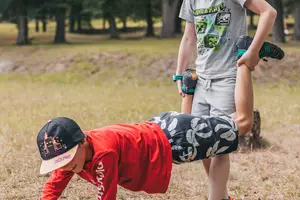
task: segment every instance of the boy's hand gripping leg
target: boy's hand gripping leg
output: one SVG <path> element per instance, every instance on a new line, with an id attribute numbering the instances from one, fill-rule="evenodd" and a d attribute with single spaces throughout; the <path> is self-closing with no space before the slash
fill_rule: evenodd
<path id="1" fill-rule="evenodd" d="M 187 114 L 191 114 L 192 104 L 193 100 L 193 96 L 196 86 L 198 77 L 195 69 L 188 69 L 183 73 L 182 86 L 182 92 L 186 94 L 185 95 L 182 99 L 181 110 L 181 112 Z"/>

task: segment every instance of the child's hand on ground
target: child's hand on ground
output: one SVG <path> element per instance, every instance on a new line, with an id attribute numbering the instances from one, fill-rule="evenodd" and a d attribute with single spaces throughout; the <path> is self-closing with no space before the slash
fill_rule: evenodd
<path id="1" fill-rule="evenodd" d="M 248 51 L 245 52 L 241 58 L 237 61 L 237 65 L 238 67 L 244 64 L 252 71 L 256 68 L 255 67 L 259 62 L 260 58 L 258 54 L 258 52 L 256 52 L 248 50 Z"/>

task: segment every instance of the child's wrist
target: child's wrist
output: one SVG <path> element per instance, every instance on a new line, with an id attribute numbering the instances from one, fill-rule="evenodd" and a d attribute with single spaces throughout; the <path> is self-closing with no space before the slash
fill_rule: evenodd
<path id="1" fill-rule="evenodd" d="M 183 75 L 181 74 L 174 74 L 173 77 L 173 81 L 176 82 L 179 80 L 182 80 L 183 79 Z"/>

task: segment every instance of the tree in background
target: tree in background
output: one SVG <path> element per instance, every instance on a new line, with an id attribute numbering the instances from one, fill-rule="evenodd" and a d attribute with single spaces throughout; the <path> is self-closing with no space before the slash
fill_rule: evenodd
<path id="1" fill-rule="evenodd" d="M 294 39 L 296 40 L 300 40 L 300 2 L 299 0 L 295 0 L 294 3 L 294 10 L 295 8 L 294 13 L 295 22 L 294 25 Z"/>
<path id="2" fill-rule="evenodd" d="M 102 0 L 104 1 L 102 5 L 102 9 L 104 14 L 103 15 L 104 18 L 108 20 L 109 24 L 109 30 L 110 38 L 113 39 L 119 39 L 119 33 L 116 24 L 116 17 L 118 13 L 117 4 L 118 4 L 117 0 Z"/>
<path id="3" fill-rule="evenodd" d="M 274 42 L 278 42 L 283 43 L 285 42 L 284 25 L 284 24 L 283 5 L 281 0 L 271 0 L 270 2 L 272 6 L 276 9 L 277 13 L 277 15 L 272 31 L 272 35 Z"/>
<path id="4" fill-rule="evenodd" d="M 116 15 L 121 21 L 123 25 L 122 30 L 124 32 L 128 31 L 127 30 L 127 22 L 128 18 L 132 16 L 133 12 L 138 9 L 138 5 L 136 4 L 140 3 L 138 1 L 128 0 L 118 0 L 116 8 L 118 9 L 118 13 L 117 11 Z"/>
<path id="5" fill-rule="evenodd" d="M 54 43 L 66 43 L 66 39 L 65 34 L 66 36 L 65 28 L 66 24 L 65 23 L 66 16 L 66 12 L 69 7 L 67 0 L 43 0 L 46 2 L 40 6 L 38 7 L 44 10 L 48 14 L 55 17 L 56 26 L 55 30 Z"/>
<path id="6" fill-rule="evenodd" d="M 132 0 L 0 0 L 0 19 L 5 19 L 9 18 L 10 21 L 17 24 L 18 32 L 16 43 L 20 45 L 30 44 L 28 33 L 28 19 L 36 19 L 36 31 L 40 31 L 39 22 L 43 21 L 43 31 L 46 32 L 46 19 L 54 17 L 56 22 L 56 27 L 54 41 L 56 43 L 66 43 L 66 23 L 68 18 L 69 32 L 74 33 L 83 33 L 83 29 L 88 25 L 88 30 L 93 29 L 91 21 L 93 17 L 105 19 L 109 22 L 109 34 L 110 38 L 119 38 L 119 31 L 117 27 L 118 18 L 123 24 L 123 31 L 127 30 L 127 19 L 139 20 L 143 20 L 147 23 L 145 36 L 155 37 L 154 23 L 154 19 L 162 17 L 161 38 L 174 37 L 176 33 L 181 33 L 182 28 L 181 24 L 182 20 L 178 17 L 181 6 L 183 0 L 142 0 L 138 1 Z M 284 12 L 287 8 L 290 13 L 294 13 L 295 22 L 294 31 L 294 38 L 300 41 L 300 1 L 292 0 L 269 0 L 270 2 L 277 11 L 278 15 L 272 31 L 273 33 L 273 40 L 277 42 L 285 42 L 283 27 L 284 23 Z M 252 12 L 247 12 L 250 17 L 250 28 L 255 28 Z"/>
<path id="7" fill-rule="evenodd" d="M 77 22 L 77 32 L 80 32 L 81 30 L 81 14 L 83 7 L 82 1 L 76 0 L 70 2 L 70 6 L 69 21 L 69 32 L 72 33 L 76 32 L 75 30 L 75 26 Z"/>
<path id="8" fill-rule="evenodd" d="M 14 20 L 13 20 L 17 25 L 18 32 L 16 42 L 17 45 L 23 45 L 30 44 L 30 42 L 28 36 L 28 6 L 30 2 L 31 4 L 30 0 L 1 0 L 0 7 L 1 8 L 3 13 L 8 12 L 12 13 L 13 17 L 14 15 Z"/>
<path id="9" fill-rule="evenodd" d="M 251 12 L 253 11 L 247 10 L 247 14 L 249 17 L 250 18 L 249 23 L 249 29 L 256 29 L 257 28 L 254 23 L 254 19 L 255 13 Z"/>
<path id="10" fill-rule="evenodd" d="M 14 4 L 16 6 L 17 24 L 18 30 L 18 34 L 16 44 L 19 45 L 25 45 L 30 44 L 30 42 L 28 36 L 28 18 L 27 9 L 28 1 L 26 0 L 17 0 L 19 1 L 15 1 Z"/>
<path id="11" fill-rule="evenodd" d="M 183 19 L 179 18 L 179 15 L 182 3 L 183 3 L 183 0 L 179 0 L 177 7 L 175 22 L 175 33 L 179 33 L 178 34 L 182 33 L 182 20 Z"/>
<path id="12" fill-rule="evenodd" d="M 145 0 L 145 4 L 146 16 L 147 27 L 145 36 L 148 37 L 153 37 L 155 36 L 153 22 L 153 12 L 152 1 L 150 0 Z"/>
<path id="13" fill-rule="evenodd" d="M 8 11 L 11 1 L 12 0 L 1 0 L 0 3 L 0 22 L 5 19 L 9 18 L 8 15 Z"/>
<path id="14" fill-rule="evenodd" d="M 163 26 L 162 24 L 161 37 L 163 38 L 174 37 L 175 35 L 175 26 L 176 16 L 177 12 L 179 0 L 162 0 L 162 20 Z"/>
<path id="15" fill-rule="evenodd" d="M 46 31 L 46 19 L 45 12 L 50 13 L 55 13 L 57 25 L 56 29 L 56 33 L 54 41 L 57 43 L 65 43 L 65 29 L 64 31 L 65 23 L 65 13 L 67 8 L 67 4 L 63 4 L 60 2 L 66 2 L 63 0 L 1 0 L 0 7 L 5 7 L 2 5 L 6 5 L 6 9 L 4 11 L 10 12 L 14 17 L 15 15 L 18 31 L 16 43 L 18 45 L 23 45 L 30 44 L 29 36 L 28 31 L 28 18 L 35 18 L 43 12 L 42 18 L 43 24 L 43 30 Z"/>
<path id="16" fill-rule="evenodd" d="M 57 5 L 56 6 L 55 11 L 56 29 L 55 34 L 54 43 L 66 43 L 65 32 L 65 22 L 67 6 L 66 4 L 59 4 Z"/>
<path id="17" fill-rule="evenodd" d="M 146 31 L 145 36 L 148 37 L 154 37 L 155 35 L 154 22 L 154 18 L 157 17 L 161 17 L 161 0 L 141 0 L 139 1 L 129 0 L 133 3 L 132 8 L 134 8 L 131 13 L 130 17 L 134 20 L 142 20 L 146 21 Z"/>

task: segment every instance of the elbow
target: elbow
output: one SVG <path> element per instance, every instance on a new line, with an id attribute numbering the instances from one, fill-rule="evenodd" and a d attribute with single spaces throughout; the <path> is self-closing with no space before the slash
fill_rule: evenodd
<path id="1" fill-rule="evenodd" d="M 277 16 L 277 12 L 276 9 L 272 8 L 274 7 L 268 6 L 270 7 L 265 8 L 262 10 L 261 10 L 260 14 L 261 16 L 265 16 L 265 18 L 274 20 L 274 22 Z"/>
<path id="2" fill-rule="evenodd" d="M 275 20 L 277 16 L 277 12 L 276 9 L 275 9 L 271 7 L 268 9 L 268 15 L 270 18 Z"/>

